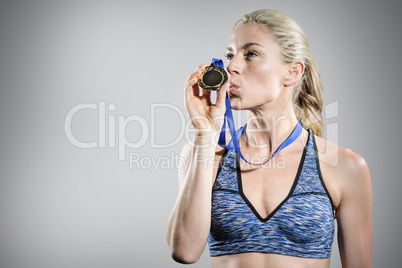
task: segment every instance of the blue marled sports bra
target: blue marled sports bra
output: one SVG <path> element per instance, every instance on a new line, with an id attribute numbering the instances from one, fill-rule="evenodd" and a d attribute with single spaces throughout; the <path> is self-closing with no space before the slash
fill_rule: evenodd
<path id="1" fill-rule="evenodd" d="M 308 129 L 309 135 L 308 142 L 305 146 L 297 174 L 289 194 L 267 218 L 262 218 L 245 196 L 242 190 L 242 185 L 239 158 L 234 149 L 225 152 L 221 160 L 217 178 L 213 187 L 212 200 L 212 210 L 211 227 L 208 242 L 211 256 L 250 252 L 274 253 L 292 256 L 311 258 L 327 258 L 331 256 L 331 248 L 334 237 L 334 218 L 332 202 L 321 175 L 316 144 L 312 131 Z"/>

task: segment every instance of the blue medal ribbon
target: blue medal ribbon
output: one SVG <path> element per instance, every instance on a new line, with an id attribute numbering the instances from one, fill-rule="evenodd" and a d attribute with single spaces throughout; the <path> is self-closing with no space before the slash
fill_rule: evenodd
<path id="1" fill-rule="evenodd" d="M 298 120 L 296 127 L 290 135 L 280 146 L 270 158 L 266 161 L 262 163 L 255 164 L 250 162 L 245 159 L 241 152 L 239 145 L 239 140 L 241 135 L 243 131 L 246 126 L 246 124 L 243 126 L 236 133 L 232 110 L 229 97 L 227 92 L 226 94 L 225 105 L 226 107 L 224 123 L 221 130 L 218 142 L 219 146 L 226 149 L 230 150 L 235 149 L 241 158 L 246 162 L 252 165 L 262 165 L 266 163 L 272 159 L 277 153 L 295 141 L 299 137 L 302 132 L 303 128 Z M 226 122 L 227 122 L 232 139 L 228 145 L 226 145 Z M 224 69 L 223 61 L 219 59 L 212 59 L 212 64 L 221 68 Z"/>

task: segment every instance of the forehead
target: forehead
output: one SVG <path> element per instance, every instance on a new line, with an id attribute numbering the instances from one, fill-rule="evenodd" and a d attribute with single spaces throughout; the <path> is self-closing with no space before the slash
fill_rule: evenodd
<path id="1" fill-rule="evenodd" d="M 255 23 L 247 23 L 237 27 L 232 33 L 229 40 L 228 44 L 228 48 L 233 49 L 240 49 L 244 44 L 251 43 L 257 43 L 265 47 L 268 47 L 275 44 L 269 31 L 266 26 Z"/>

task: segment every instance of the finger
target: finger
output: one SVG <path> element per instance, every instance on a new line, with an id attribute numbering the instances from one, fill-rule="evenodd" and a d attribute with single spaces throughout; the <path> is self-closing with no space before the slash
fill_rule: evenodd
<path id="1" fill-rule="evenodd" d="M 197 77 L 193 78 L 195 79 L 195 82 L 192 87 L 193 92 L 194 96 L 200 97 L 200 88 L 198 84 L 198 79 Z"/>
<path id="2" fill-rule="evenodd" d="M 199 90 L 198 92 L 196 91 L 195 93 L 194 89 L 200 88 L 198 86 L 198 80 L 197 78 L 193 78 L 186 83 L 184 91 L 185 95 L 185 100 L 187 101 L 194 97 L 194 96 L 198 97 L 199 95 Z"/>
<path id="3" fill-rule="evenodd" d="M 200 64 L 191 76 L 191 78 L 197 77 L 198 78 L 201 74 L 203 71 L 205 67 L 203 64 Z"/>
<path id="4" fill-rule="evenodd" d="M 190 90 L 198 80 L 197 77 L 201 74 L 204 67 L 202 64 L 200 64 L 195 71 L 191 74 L 190 75 L 186 81 L 184 88 L 185 94 L 192 93 L 194 93 L 194 90 Z M 198 97 L 199 93 L 199 89 L 197 94 L 197 92 L 195 92 Z"/>
<path id="5" fill-rule="evenodd" d="M 200 64 L 197 68 L 193 73 L 189 75 L 184 86 L 185 87 L 187 87 L 188 82 L 194 78 L 199 76 L 202 72 L 204 68 L 204 65 Z"/>
<path id="6" fill-rule="evenodd" d="M 216 107 L 224 111 L 225 111 L 226 106 L 225 108 L 226 93 L 229 87 L 229 83 L 227 82 L 218 90 L 217 95 L 216 104 L 214 105 L 218 106 Z"/>
<path id="7" fill-rule="evenodd" d="M 211 103 L 211 92 L 210 90 L 202 89 L 202 98 L 206 103 L 206 104 L 210 105 Z"/>

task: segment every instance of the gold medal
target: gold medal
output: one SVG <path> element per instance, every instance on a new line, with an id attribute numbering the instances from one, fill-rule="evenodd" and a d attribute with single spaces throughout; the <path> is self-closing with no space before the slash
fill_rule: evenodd
<path id="1" fill-rule="evenodd" d="M 215 65 L 210 65 L 205 68 L 199 77 L 198 80 L 200 87 L 206 90 L 218 90 L 223 84 L 227 82 L 228 78 L 228 76 L 225 70 Z"/>

